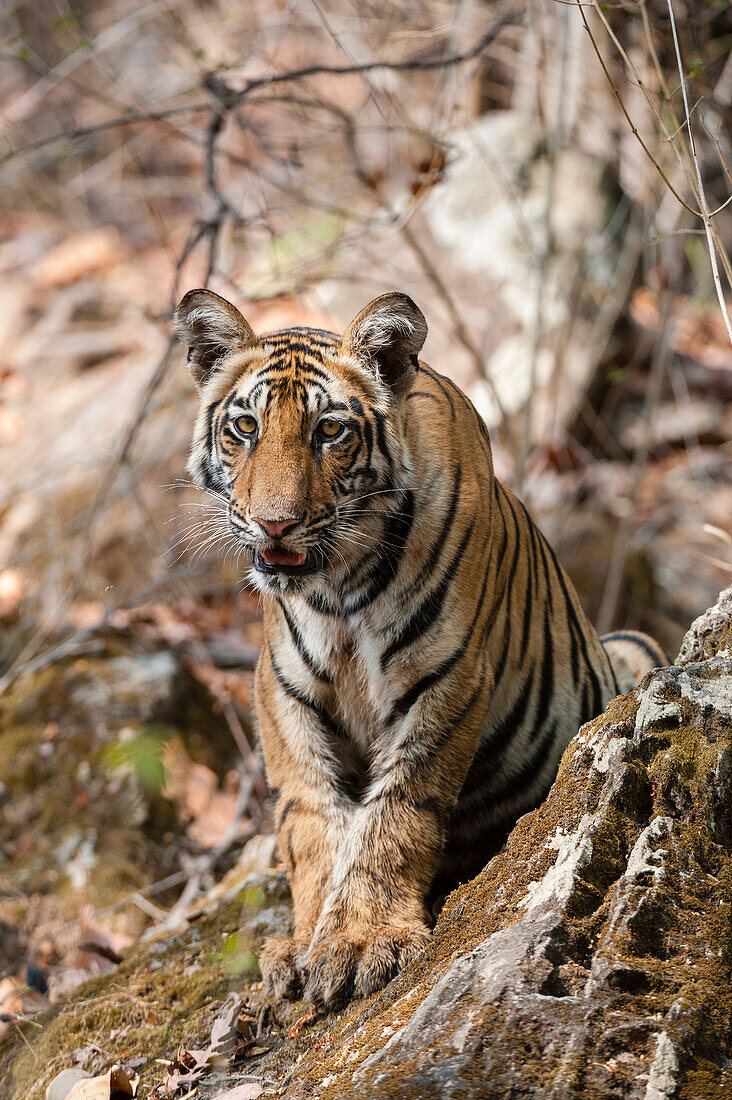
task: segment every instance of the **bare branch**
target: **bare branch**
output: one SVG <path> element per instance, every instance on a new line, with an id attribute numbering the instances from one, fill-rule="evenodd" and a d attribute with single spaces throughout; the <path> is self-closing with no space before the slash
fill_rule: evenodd
<path id="1" fill-rule="evenodd" d="M 710 213 L 706 197 L 696 145 L 690 117 L 688 94 L 679 44 L 672 0 L 666 0 L 669 13 L 685 111 L 691 154 L 696 174 L 699 200 L 706 233 L 712 273 L 720 308 L 731 344 L 732 344 L 732 325 L 721 284 Z"/>
<path id="2" fill-rule="evenodd" d="M 208 74 L 204 80 L 205 86 L 227 109 L 242 103 L 253 91 L 318 75 L 342 76 L 382 71 L 400 72 L 425 71 L 447 68 L 465 63 L 478 57 L 486 50 L 501 29 L 518 21 L 520 17 L 519 12 L 510 12 L 494 22 L 474 45 L 465 51 L 443 56 L 428 54 L 397 61 L 380 60 L 343 66 L 311 65 L 248 81 L 241 90 L 233 90 L 215 73 Z M 156 121 L 162 121 L 181 114 L 192 114 L 211 107 L 209 103 L 201 102 L 156 111 L 134 112 L 91 126 L 68 129 L 28 143 L 6 152 L 0 159 L 0 166 L 21 155 L 64 140 L 77 140 L 123 126 Z"/>

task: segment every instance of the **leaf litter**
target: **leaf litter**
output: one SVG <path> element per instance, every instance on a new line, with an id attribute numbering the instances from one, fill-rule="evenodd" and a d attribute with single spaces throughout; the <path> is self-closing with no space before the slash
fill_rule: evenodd
<path id="1" fill-rule="evenodd" d="M 164 1100 L 175 1098 L 185 1100 L 187 1096 L 195 1095 L 197 1089 L 181 1094 L 181 1090 L 189 1090 L 215 1062 L 224 1060 L 231 1063 L 242 1057 L 254 1057 L 267 1052 L 267 1047 L 256 1046 L 256 1020 L 238 994 L 230 993 L 212 1026 L 209 1044 L 204 1049 L 189 1049 L 181 1045 L 174 1060 L 169 1064 L 165 1080 L 157 1086 L 154 1095 Z M 245 1100 L 259 1096 L 264 1086 L 257 1081 L 249 1080 L 219 1096 L 228 1100 Z"/>

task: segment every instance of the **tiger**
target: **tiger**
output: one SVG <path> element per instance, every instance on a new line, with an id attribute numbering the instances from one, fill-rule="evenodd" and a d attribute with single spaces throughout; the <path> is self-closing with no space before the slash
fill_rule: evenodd
<path id="1" fill-rule="evenodd" d="M 255 674 L 254 699 L 278 842 L 292 890 L 294 933 L 265 940 L 259 961 L 266 987 L 275 997 L 306 999 L 325 1011 L 382 988 L 429 943 L 437 899 L 476 874 L 500 845 L 517 818 L 541 802 L 553 781 L 562 752 L 581 724 L 600 713 L 610 698 L 631 690 L 648 670 L 668 662 L 653 638 L 628 631 L 600 640 L 555 554 L 519 499 L 495 476 L 487 426 L 460 387 L 418 358 L 427 334 L 427 320 L 409 296 L 397 291 L 382 294 L 361 310 L 342 335 L 300 326 L 258 336 L 235 306 L 207 289 L 187 292 L 174 317 L 201 400 L 187 469 L 193 481 L 221 503 L 231 535 L 247 556 L 247 578 L 263 597 L 263 644 Z"/>

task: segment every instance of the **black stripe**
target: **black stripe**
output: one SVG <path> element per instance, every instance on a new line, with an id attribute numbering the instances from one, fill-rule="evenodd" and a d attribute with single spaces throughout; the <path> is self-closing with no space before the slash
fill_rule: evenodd
<path id="1" fill-rule="evenodd" d="M 219 402 L 215 402 L 208 407 L 206 414 L 206 447 L 203 459 L 203 471 L 205 475 L 205 487 L 212 489 L 217 489 L 225 488 L 225 482 L 223 485 L 220 471 L 217 473 L 212 461 L 211 454 L 213 447 L 214 419 Z"/>
<path id="2" fill-rule="evenodd" d="M 469 525 L 438 586 L 430 592 L 408 619 L 397 636 L 382 655 L 381 662 L 382 671 L 385 671 L 390 660 L 400 650 L 412 644 L 430 628 L 439 616 L 450 584 L 476 524 L 474 519 Z"/>
<path id="3" fill-rule="evenodd" d="M 533 681 L 533 668 L 519 688 L 511 709 L 482 736 L 462 790 L 466 791 L 477 786 L 483 786 L 491 775 L 495 774 L 497 757 L 505 750 L 511 740 L 523 730 L 532 693 Z"/>
<path id="4" fill-rule="evenodd" d="M 535 741 L 539 734 L 546 717 L 551 713 L 551 706 L 554 690 L 554 660 L 553 647 L 551 639 L 551 624 L 549 618 L 548 607 L 545 603 L 544 624 L 544 650 L 540 678 L 540 685 L 535 714 L 536 725 L 530 736 L 531 742 Z"/>
<path id="5" fill-rule="evenodd" d="M 323 727 L 335 738 L 342 741 L 349 741 L 349 734 L 332 718 L 321 704 L 309 698 L 288 681 L 275 661 L 273 654 L 269 650 L 269 658 L 276 678 L 285 694 L 310 710 L 317 718 Z"/>
<path id="6" fill-rule="evenodd" d="M 440 404 L 440 401 L 437 395 L 430 393 L 426 391 L 419 391 L 413 390 L 407 395 L 406 400 L 409 400 L 416 397 L 422 397 L 431 399 Z"/>
<path id="7" fill-rule="evenodd" d="M 300 628 L 290 615 L 284 603 L 278 600 L 290 633 L 294 646 L 307 668 L 319 679 L 329 684 L 333 684 L 333 679 L 329 672 L 317 663 L 315 659 L 306 648 Z"/>
<path id="8" fill-rule="evenodd" d="M 420 365 L 417 370 L 425 374 L 435 382 L 443 393 L 447 401 L 451 414 L 451 419 L 455 421 L 455 410 L 452 395 L 443 383 L 447 380 L 431 368 L 426 368 Z"/>
<path id="9" fill-rule="evenodd" d="M 485 672 L 487 657 L 484 653 L 481 667 L 476 686 L 465 704 L 457 715 L 451 717 L 440 732 L 436 734 L 430 742 L 425 744 L 423 731 L 419 731 L 417 735 L 418 740 L 415 745 L 415 731 L 411 731 L 404 740 L 402 758 L 386 771 L 402 766 L 405 753 L 409 754 L 410 760 L 417 751 L 419 756 L 412 764 L 413 772 L 417 769 L 422 771 L 429 766 L 446 742 L 454 736 L 454 731 L 465 720 L 479 698 L 484 686 Z"/>
<path id="10" fill-rule="evenodd" d="M 384 724 L 389 727 L 400 717 L 407 713 L 422 694 L 449 673 L 449 672 L 465 653 L 472 636 L 472 630 L 470 635 L 465 639 L 464 643 L 439 665 L 437 669 L 424 676 L 396 701 Z"/>
<path id="11" fill-rule="evenodd" d="M 581 624 L 566 584 L 561 567 L 551 547 L 547 542 L 547 546 L 556 570 L 556 575 L 562 590 L 566 605 L 570 628 L 570 632 L 576 632 L 583 654 L 584 660 L 593 686 L 593 711 L 589 717 L 594 717 L 602 708 L 604 700 L 602 690 L 596 668 L 589 655 L 586 636 Z"/>
<path id="12" fill-rule="evenodd" d="M 361 595 L 346 605 L 344 612 L 349 615 L 362 610 L 387 588 L 396 575 L 414 521 L 414 495 L 411 490 L 407 490 L 401 506 L 404 510 L 397 513 L 391 513 L 384 524 L 383 540 L 386 545 L 364 580 L 365 590 Z"/>
<path id="13" fill-rule="evenodd" d="M 373 410 L 373 414 L 376 425 L 376 436 L 377 446 L 386 460 L 391 466 L 392 462 L 391 455 L 386 437 L 385 426 L 386 419 L 383 413 L 377 410 Z"/>
<path id="14" fill-rule="evenodd" d="M 363 431 L 366 444 L 366 467 L 370 472 L 371 468 L 372 455 L 373 449 L 373 429 L 369 419 L 363 419 Z"/>
<path id="15" fill-rule="evenodd" d="M 283 810 L 278 825 L 278 829 L 281 830 L 289 814 L 300 805 L 299 800 L 295 798 L 288 801 Z"/>
<path id="16" fill-rule="evenodd" d="M 627 641 L 632 643 L 643 649 L 652 660 L 657 661 L 660 656 L 666 659 L 666 656 L 659 646 L 657 650 L 647 641 L 633 632 L 629 632 L 620 630 L 603 636 L 599 639 L 603 644 L 608 641 L 619 640 Z"/>
<path id="17" fill-rule="evenodd" d="M 385 726 L 389 727 L 401 716 L 407 713 L 422 693 L 445 676 L 466 652 L 473 639 L 475 628 L 485 602 L 488 590 L 487 579 L 491 564 L 489 557 L 483 575 L 480 590 L 481 594 L 469 628 L 461 644 L 437 669 L 423 677 L 396 701 L 385 722 Z M 488 616 L 478 644 L 482 647 L 491 625 L 491 617 Z M 488 531 L 484 548 L 490 538 L 490 531 Z"/>
<path id="18" fill-rule="evenodd" d="M 286 353 L 304 355 L 311 355 L 323 349 L 319 348 L 315 349 L 312 344 L 305 341 L 291 339 L 287 343 L 281 350 Z M 326 377 L 325 372 L 322 372 Z"/>
<path id="19" fill-rule="evenodd" d="M 536 779 L 546 764 L 547 760 L 556 744 L 557 723 L 555 720 L 537 744 L 532 755 L 526 758 L 518 771 L 512 774 L 500 791 L 501 801 L 505 802 L 526 786 L 526 781 L 531 777 Z"/>
<path id="20" fill-rule="evenodd" d="M 310 608 L 321 614 L 336 617 L 340 617 L 340 609 L 331 603 L 319 592 L 315 592 L 308 596 L 307 603 Z"/>
<path id="21" fill-rule="evenodd" d="M 256 371 L 254 377 L 258 386 L 273 376 L 288 376 L 296 370 L 298 380 L 305 380 L 301 377 L 309 373 L 318 378 L 332 382 L 332 376 L 322 369 L 310 363 L 272 362 Z M 287 382 L 289 378 L 283 377 L 279 382 Z"/>
<path id="22" fill-rule="evenodd" d="M 450 500 L 437 537 L 434 542 L 428 557 L 420 571 L 423 576 L 429 576 L 435 568 L 449 530 L 453 522 L 457 508 L 462 479 L 462 468 L 459 464 L 456 469 Z"/>
<path id="23" fill-rule="evenodd" d="M 485 828 L 491 828 L 496 815 L 500 814 L 501 806 L 527 786 L 527 780 L 532 777 L 536 779 L 544 767 L 556 743 L 557 725 L 553 723 L 535 747 L 534 752 L 524 760 L 520 769 L 500 782 L 501 774 L 494 756 L 491 761 L 490 775 L 495 781 L 489 785 L 485 782 L 473 785 L 471 790 L 464 786 L 453 814 L 453 827 L 470 836 L 478 834 Z M 537 805 L 550 785 L 551 780 L 531 798 L 531 804 Z M 482 816 L 486 811 L 490 811 L 491 821 L 483 823 Z M 523 810 L 518 810 L 510 816 L 513 822 Z M 463 799 L 465 793 L 468 797 Z"/>

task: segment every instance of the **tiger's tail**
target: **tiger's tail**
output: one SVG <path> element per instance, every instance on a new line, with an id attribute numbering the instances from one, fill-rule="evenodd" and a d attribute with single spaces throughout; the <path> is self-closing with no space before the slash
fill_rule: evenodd
<path id="1" fill-rule="evenodd" d="M 657 667 L 665 667 L 669 665 L 669 659 L 658 643 L 650 636 L 641 632 L 620 630 L 601 636 L 601 641 L 608 655 L 617 683 L 619 692 L 624 695 L 636 687 L 646 673 Z"/>

